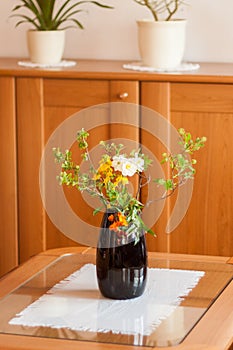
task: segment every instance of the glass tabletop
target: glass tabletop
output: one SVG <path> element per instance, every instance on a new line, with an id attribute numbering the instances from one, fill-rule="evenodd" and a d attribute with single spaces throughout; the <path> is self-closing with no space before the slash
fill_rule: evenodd
<path id="1" fill-rule="evenodd" d="M 43 337 L 90 341 L 153 347 L 173 346 L 179 344 L 184 339 L 220 294 L 233 278 L 233 265 L 214 262 L 183 261 L 172 259 L 149 259 L 149 266 L 153 268 L 176 270 L 203 271 L 204 275 L 199 281 L 197 285 L 186 295 L 182 297 L 180 304 L 175 307 L 170 314 L 155 327 L 149 335 L 137 334 L 130 334 L 107 332 L 79 331 L 70 329 L 65 327 L 61 328 L 55 328 L 47 326 L 32 326 L 15 325 L 9 324 L 9 321 L 22 311 L 49 291 L 52 287 L 71 274 L 80 269 L 87 263 L 94 263 L 94 256 L 84 254 L 80 260 L 80 254 L 64 255 L 57 259 L 18 288 L 0 300 L 0 333 L 23 335 Z M 151 308 L 150 312 L 156 312 L 156 309 Z M 141 320 L 135 319 L 135 323 Z M 124 320 L 119 320 L 119 322 L 124 322 Z"/>

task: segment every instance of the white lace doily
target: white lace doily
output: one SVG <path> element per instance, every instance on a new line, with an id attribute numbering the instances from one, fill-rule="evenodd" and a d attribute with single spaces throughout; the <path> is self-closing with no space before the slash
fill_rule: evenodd
<path id="1" fill-rule="evenodd" d="M 35 68 L 58 68 L 67 67 L 71 67 L 76 65 L 76 63 L 75 61 L 63 60 L 60 62 L 56 64 L 44 64 L 34 63 L 28 60 L 24 61 L 18 61 L 18 65 L 26 67 Z"/>
<path id="2" fill-rule="evenodd" d="M 123 64 L 123 68 L 126 69 L 137 71 L 146 72 L 175 72 L 190 71 L 199 69 L 200 65 L 196 63 L 192 63 L 184 62 L 182 63 L 178 66 L 174 68 L 170 69 L 162 70 L 164 69 L 158 69 L 148 66 L 145 65 L 141 62 L 134 62 L 127 64 Z"/>
<path id="3" fill-rule="evenodd" d="M 165 269 L 152 268 L 148 269 L 148 279 L 146 289 L 143 295 L 135 299 L 123 300 L 113 300 L 102 297 L 97 286 L 96 273 L 96 267 L 92 264 L 86 264 L 79 270 L 69 276 L 64 280 L 57 284 L 45 294 L 9 321 L 10 325 L 39 326 L 55 328 L 66 328 L 78 331 L 101 332 L 111 332 L 119 334 L 138 335 L 138 334 L 149 335 L 156 329 L 158 325 L 174 311 L 183 299 L 198 283 L 204 272 L 200 271 Z"/>

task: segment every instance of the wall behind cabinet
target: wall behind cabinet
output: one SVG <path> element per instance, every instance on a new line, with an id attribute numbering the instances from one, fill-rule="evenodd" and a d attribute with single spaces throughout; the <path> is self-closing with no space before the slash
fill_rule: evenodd
<path id="1" fill-rule="evenodd" d="M 107 0 L 102 2 L 113 6 L 114 10 L 105 10 L 88 4 L 83 6 L 84 12 L 79 14 L 79 18 L 83 23 L 86 29 L 82 30 L 71 29 L 66 32 L 67 41 L 65 48 L 65 57 L 79 59 L 83 58 L 98 59 L 112 59 L 135 60 L 139 59 L 139 53 L 137 41 L 137 31 L 136 20 L 143 18 L 151 18 L 151 14 L 142 6 L 137 5 L 133 0 Z M 188 0 L 184 2 L 188 4 L 179 14 L 180 17 L 188 19 L 185 55 L 184 59 L 188 61 L 215 62 L 233 62 L 233 52 L 232 48 L 233 40 L 233 24 L 232 20 L 233 4 L 232 0 Z M 0 56 L 5 57 L 28 57 L 28 53 L 26 43 L 26 32 L 31 25 L 24 25 L 14 28 L 18 18 L 9 18 L 12 8 L 15 6 L 16 0 L 1 0 L 0 5 Z"/>

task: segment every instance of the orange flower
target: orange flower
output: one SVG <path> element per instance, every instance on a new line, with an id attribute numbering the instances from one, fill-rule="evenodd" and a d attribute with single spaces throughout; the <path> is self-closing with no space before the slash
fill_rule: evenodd
<path id="1" fill-rule="evenodd" d="M 119 226 L 120 226 L 120 222 L 118 221 L 114 221 L 116 222 L 112 222 L 114 223 L 110 225 L 109 228 L 111 230 L 117 231 Z"/>
<path id="2" fill-rule="evenodd" d="M 114 221 L 114 215 L 112 214 L 108 216 L 108 220 L 112 222 Z"/>
<path id="3" fill-rule="evenodd" d="M 109 227 L 110 230 L 118 231 L 120 227 L 124 226 L 128 226 L 128 223 L 125 216 L 122 213 L 118 212 L 117 214 L 117 218 L 112 214 L 108 217 L 109 221 L 113 221 L 113 222 Z"/>

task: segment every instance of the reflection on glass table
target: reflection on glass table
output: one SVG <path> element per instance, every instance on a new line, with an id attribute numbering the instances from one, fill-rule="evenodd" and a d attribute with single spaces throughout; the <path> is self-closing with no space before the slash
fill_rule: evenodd
<path id="1" fill-rule="evenodd" d="M 191 288 L 189 293 L 183 296 L 180 304 L 173 308 L 172 311 L 153 328 L 150 334 L 146 335 L 140 332 L 132 334 L 121 332 L 117 334 L 111 331 L 100 331 L 77 330 L 64 327 L 54 328 L 54 325 L 38 326 L 13 325 L 8 323 L 19 313 L 48 292 L 51 288 L 62 280 L 66 279 L 69 275 L 82 268 L 85 264 L 94 263 L 95 259 L 94 254 L 87 255 L 83 254 L 80 259 L 80 255 L 65 255 L 57 259 L 18 288 L 0 300 L 0 332 L 6 334 L 14 334 L 40 337 L 57 338 L 109 343 L 135 345 L 153 347 L 157 346 L 162 347 L 175 345 L 181 343 L 187 335 L 196 324 L 219 295 L 232 279 L 233 275 L 233 265 L 215 262 L 181 261 L 180 260 L 163 258 L 157 259 L 156 254 L 148 260 L 151 268 L 181 271 L 185 270 L 190 271 L 200 271 L 204 274 L 199 280 L 195 287 Z M 86 290 L 82 292 L 83 297 L 93 298 L 98 302 L 102 298 L 97 290 L 91 294 Z M 62 302 L 56 299 L 55 313 L 54 317 L 59 317 L 59 312 L 63 309 Z M 137 325 L 144 322 L 143 317 L 137 317 L 134 321 Z M 151 308 L 150 313 L 156 312 L 156 304 L 151 303 Z M 119 323 L 127 322 L 127 319 L 118 319 Z M 118 315 L 113 313 L 111 317 L 117 319 Z M 170 283 L 169 287 L 171 292 L 174 284 Z M 95 317 L 97 319 L 97 315 L 90 314 L 89 318 Z M 80 298 L 80 289 L 78 294 Z M 161 302 L 164 301 L 162 297 Z"/>

